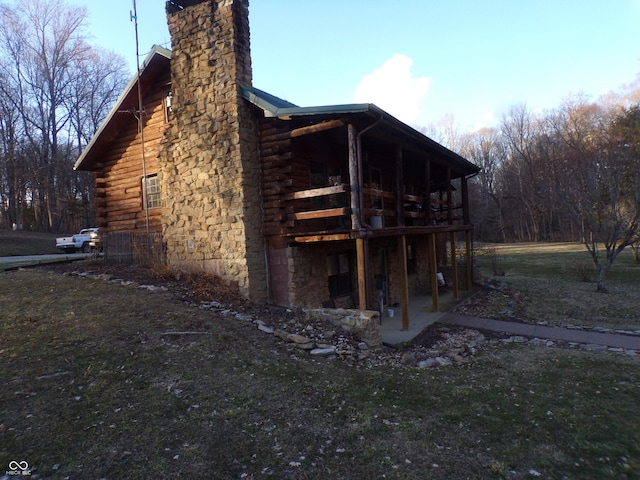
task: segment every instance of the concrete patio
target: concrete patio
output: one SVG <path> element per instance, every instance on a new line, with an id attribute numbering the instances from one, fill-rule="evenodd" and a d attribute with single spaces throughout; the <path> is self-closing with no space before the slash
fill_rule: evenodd
<path id="1" fill-rule="evenodd" d="M 450 310 L 454 307 L 456 303 L 472 292 L 461 292 L 459 300 L 454 300 L 452 291 L 448 290 L 439 292 L 439 297 L 440 307 L 438 312 L 433 312 L 431 295 L 422 295 L 409 298 L 409 330 L 402 330 L 402 311 L 401 307 L 390 307 L 386 308 L 381 318 L 382 339 L 383 343 L 394 345 L 410 341 L 414 338 L 426 328 L 439 320 Z M 393 312 L 393 316 L 389 316 L 390 310 Z"/>

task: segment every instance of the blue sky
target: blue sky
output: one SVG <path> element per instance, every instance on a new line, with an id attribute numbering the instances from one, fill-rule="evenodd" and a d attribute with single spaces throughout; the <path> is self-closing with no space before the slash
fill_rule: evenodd
<path id="1" fill-rule="evenodd" d="M 302 106 L 372 102 L 413 126 L 436 124 L 447 115 L 452 115 L 460 131 L 495 125 L 511 106 L 524 103 L 535 112 L 558 107 L 567 95 L 585 93 L 595 100 L 604 93 L 615 91 L 640 79 L 640 0 L 393 0 L 250 0 L 250 17 L 254 86 Z M 88 7 L 92 43 L 123 54 L 135 72 L 135 41 L 134 28 L 129 16 L 133 0 L 66 0 L 70 4 Z M 163 0 L 137 0 L 140 51 L 143 56 L 154 43 L 170 47 Z"/>

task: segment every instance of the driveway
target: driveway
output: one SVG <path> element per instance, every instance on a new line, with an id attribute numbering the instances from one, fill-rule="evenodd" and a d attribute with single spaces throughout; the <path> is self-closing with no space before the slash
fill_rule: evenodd
<path id="1" fill-rule="evenodd" d="M 77 253 L 71 254 L 60 253 L 62 254 L 28 255 L 30 256 L 16 256 L 0 257 L 0 265 L 7 264 L 41 264 L 64 261 L 83 259 L 92 254 Z"/>

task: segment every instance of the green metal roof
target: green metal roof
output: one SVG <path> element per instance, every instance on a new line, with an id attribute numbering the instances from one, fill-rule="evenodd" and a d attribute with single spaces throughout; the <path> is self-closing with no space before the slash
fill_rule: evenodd
<path id="1" fill-rule="evenodd" d="M 350 104 L 300 107 L 256 88 L 241 86 L 241 96 L 260 108 L 265 112 L 265 116 L 286 119 L 297 117 L 304 117 L 342 115 L 366 115 L 374 121 L 379 121 L 381 126 L 406 136 L 429 150 L 437 152 L 468 175 L 479 173 L 479 168 L 468 160 L 435 141 L 373 104 Z"/>
<path id="2" fill-rule="evenodd" d="M 301 107 L 256 88 L 241 86 L 241 93 L 244 98 L 264 110 L 267 116 L 278 117 L 305 116 L 328 114 L 364 113 L 370 110 L 371 104 L 353 104 Z"/>

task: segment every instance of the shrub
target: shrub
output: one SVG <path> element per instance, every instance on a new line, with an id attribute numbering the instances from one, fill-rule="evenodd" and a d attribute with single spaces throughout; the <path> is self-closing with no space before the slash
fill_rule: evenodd
<path id="1" fill-rule="evenodd" d="M 591 275 L 594 271 L 594 267 L 593 262 L 587 259 L 571 259 L 568 263 L 568 268 L 569 272 L 576 276 L 582 282 L 588 283 L 592 281 Z"/>

